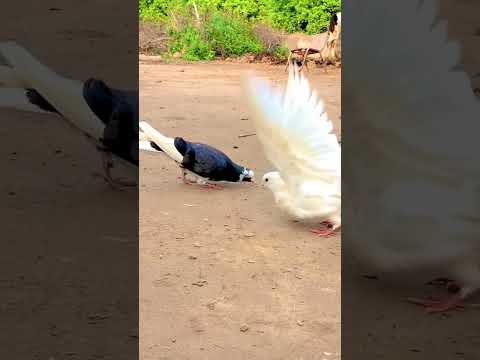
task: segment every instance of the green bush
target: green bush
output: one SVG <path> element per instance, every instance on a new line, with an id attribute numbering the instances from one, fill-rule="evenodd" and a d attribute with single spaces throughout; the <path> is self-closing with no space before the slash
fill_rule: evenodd
<path id="1" fill-rule="evenodd" d="M 290 51 L 287 47 L 283 46 L 276 46 L 274 49 L 273 55 L 278 59 L 283 60 L 287 59 L 290 53 Z"/>
<path id="2" fill-rule="evenodd" d="M 272 27 L 290 32 L 295 32 L 299 31 L 311 34 L 322 32 L 327 29 L 332 15 L 340 10 L 340 0 L 139 0 L 139 13 L 141 20 L 158 22 L 167 29 L 171 39 L 167 45 L 169 54 L 180 53 L 182 58 L 190 61 L 211 59 L 215 56 L 230 57 L 241 56 L 245 54 L 265 54 L 281 59 L 288 57 L 288 50 L 281 46 L 281 39 L 274 34 Z M 262 35 L 256 30 L 262 26 L 271 30 L 266 32 Z"/>
<path id="3" fill-rule="evenodd" d="M 305 32 L 308 34 L 313 34 L 323 32 L 327 30 L 330 22 L 331 16 L 335 13 L 341 10 L 340 0 L 263 0 L 267 2 L 264 18 L 275 27 L 284 29 L 288 32 Z"/>
<path id="4" fill-rule="evenodd" d="M 262 1 L 254 0 L 223 0 L 220 6 L 221 8 L 231 12 L 236 15 L 249 20 L 255 20 L 261 17 L 262 10 L 263 8 Z"/>
<path id="5" fill-rule="evenodd" d="M 182 58 L 188 61 L 209 60 L 214 58 L 215 53 L 210 44 L 204 38 L 201 32 L 191 25 L 188 25 L 179 31 L 171 30 L 170 33 L 173 39 L 168 47 L 171 54 L 180 53 Z"/>
<path id="6" fill-rule="evenodd" d="M 168 1 L 160 0 L 139 0 L 139 15 L 142 20 L 160 20 L 168 15 L 169 5 Z"/>
<path id="7" fill-rule="evenodd" d="M 328 27 L 331 16 L 335 13 L 341 10 L 341 0 L 139 0 L 140 18 L 157 19 L 167 18 L 172 12 L 181 8 L 189 8 L 191 12 L 194 3 L 201 14 L 214 12 L 219 10 L 224 11 L 231 12 L 245 20 L 265 22 L 279 29 L 285 30 L 289 32 L 305 32 L 311 34 L 325 31 Z"/>
<path id="8" fill-rule="evenodd" d="M 260 42 L 255 36 L 251 27 L 248 23 L 244 22 L 233 17 L 224 15 L 216 12 L 205 24 L 204 29 L 206 37 L 218 56 L 229 57 L 240 56 L 248 53 L 253 54 L 259 54 L 263 49 L 262 45 Z"/>

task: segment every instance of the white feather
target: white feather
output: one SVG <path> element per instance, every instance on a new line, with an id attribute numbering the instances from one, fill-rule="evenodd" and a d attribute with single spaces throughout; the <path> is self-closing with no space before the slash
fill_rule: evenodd
<path id="1" fill-rule="evenodd" d="M 21 88 L 29 87 L 26 84 L 20 80 L 13 70 L 13 69 L 7 66 L 1 66 L 0 64 L 0 85 L 4 87 Z"/>
<path id="2" fill-rule="evenodd" d="M 149 139 L 147 135 L 142 131 L 139 128 L 139 141 L 149 141 Z"/>
<path id="3" fill-rule="evenodd" d="M 23 111 L 34 112 L 39 113 L 52 114 L 51 112 L 45 111 L 34 105 L 30 103 L 26 95 L 26 90 L 22 88 L 0 88 L 0 107 L 5 108 L 10 108 Z"/>
<path id="4" fill-rule="evenodd" d="M 151 126 L 151 125 L 144 121 L 140 121 L 139 126 L 144 140 L 149 140 L 155 142 L 165 153 L 165 154 L 178 163 L 180 163 L 183 161 L 183 157 L 177 150 L 174 144 L 174 139 L 165 136 Z"/>
<path id="5" fill-rule="evenodd" d="M 253 114 L 258 137 L 263 145 L 267 159 L 277 168 L 281 181 L 275 186 L 269 185 L 275 195 L 278 204 L 294 216 L 301 219 L 313 219 L 323 221 L 332 221 L 336 227 L 340 226 L 341 198 L 341 150 L 335 134 L 332 133 L 333 125 L 328 119 L 323 102 L 317 99 L 316 93 L 310 89 L 307 79 L 298 73 L 298 68 L 290 68 L 288 83 L 284 93 L 272 88 L 263 80 L 251 77 L 246 79 L 245 86 Z"/>
<path id="6" fill-rule="evenodd" d="M 161 153 L 161 152 L 152 147 L 150 141 L 144 141 L 140 140 L 139 143 L 139 149 L 145 151 L 153 152 L 157 153 Z"/>
<path id="7" fill-rule="evenodd" d="M 436 22 L 437 0 L 407 0 L 394 2 L 367 0 L 345 2 L 343 11 L 351 15 L 344 34 L 348 41 L 344 48 L 344 71 L 342 75 L 342 119 L 349 125 L 343 128 L 350 148 L 362 150 L 350 155 L 344 162 L 345 196 L 349 199 L 348 216 L 349 227 L 342 238 L 346 246 L 375 266 L 387 270 L 425 270 L 425 274 L 435 272 L 439 276 L 449 276 L 465 285 L 469 291 L 480 287 L 480 204 L 479 197 L 480 169 L 478 158 L 480 151 L 480 108 L 466 74 L 456 68 L 459 63 L 459 46 L 447 41 L 446 24 Z M 373 46 L 365 46 L 365 38 L 369 43 Z"/>
<path id="8" fill-rule="evenodd" d="M 98 144 L 103 135 L 105 126 L 90 109 L 83 96 L 83 83 L 79 81 L 65 78 L 59 75 L 41 63 L 26 50 L 15 42 L 0 42 L 0 57 L 6 60 L 9 66 L 0 66 L 0 84 L 10 88 L 0 88 L 0 107 L 8 107 L 20 110 L 44 113 L 46 112 L 30 104 L 25 96 L 25 90 L 20 88 L 32 88 L 39 92 L 71 125 L 87 134 L 94 143 Z M 137 171 L 137 167 L 114 154 L 115 159 L 131 171 Z"/>

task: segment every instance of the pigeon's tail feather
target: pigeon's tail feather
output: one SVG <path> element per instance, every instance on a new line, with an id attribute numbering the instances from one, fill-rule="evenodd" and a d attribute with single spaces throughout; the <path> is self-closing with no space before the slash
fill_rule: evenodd
<path id="1" fill-rule="evenodd" d="M 139 141 L 144 141 L 148 142 L 149 140 L 148 136 L 143 132 L 144 131 L 139 130 Z"/>
<path id="2" fill-rule="evenodd" d="M 35 91 L 30 89 L 16 88 L 0 88 L 0 107 L 6 108 L 10 108 L 18 110 L 31 112 L 42 113 L 55 113 L 56 111 L 42 96 Z"/>
<path id="3" fill-rule="evenodd" d="M 0 45 L 0 54 L 7 62 L 24 87 L 33 88 L 39 93 L 59 112 L 74 125 L 81 130 L 98 139 L 103 137 L 104 126 L 90 109 L 83 96 L 83 83 L 65 78 L 57 74 L 34 58 L 28 51 L 14 42 L 2 42 Z M 10 79 L 13 79 L 10 74 Z"/>
<path id="4" fill-rule="evenodd" d="M 175 161 L 179 163 L 183 162 L 183 157 L 180 153 L 176 148 L 174 144 L 174 139 L 165 136 L 159 132 L 146 122 L 142 120 L 139 124 L 140 128 L 144 135 L 141 136 L 146 136 L 150 142 L 152 142 L 156 145 L 167 155 Z"/>
<path id="5" fill-rule="evenodd" d="M 163 150 L 155 144 L 156 143 L 150 141 L 140 140 L 139 143 L 139 149 L 145 151 L 153 152 L 157 153 L 159 152 L 163 152 Z"/>
<path id="6" fill-rule="evenodd" d="M 21 80 L 16 74 L 13 69 L 7 66 L 4 66 L 0 65 L 0 85 L 4 87 L 8 87 L 19 88 L 27 87 L 25 83 L 21 81 Z"/>

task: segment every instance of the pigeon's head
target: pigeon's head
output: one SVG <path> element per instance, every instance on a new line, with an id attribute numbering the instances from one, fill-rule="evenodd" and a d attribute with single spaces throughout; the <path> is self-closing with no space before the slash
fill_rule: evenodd
<path id="1" fill-rule="evenodd" d="M 262 179 L 262 184 L 273 191 L 278 190 L 284 183 L 283 179 L 281 178 L 279 173 L 277 172 L 269 172 L 264 175 Z"/>
<path id="2" fill-rule="evenodd" d="M 254 171 L 250 169 L 246 168 L 243 168 L 242 172 L 240 175 L 240 181 L 251 182 L 255 181 L 254 180 Z"/>

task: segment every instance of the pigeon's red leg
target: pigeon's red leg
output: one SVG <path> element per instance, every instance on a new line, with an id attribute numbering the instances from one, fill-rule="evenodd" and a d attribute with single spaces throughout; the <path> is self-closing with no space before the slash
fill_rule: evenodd
<path id="1" fill-rule="evenodd" d="M 427 283 L 427 285 L 446 287 L 447 290 L 452 293 L 456 293 L 460 291 L 461 289 L 461 285 L 460 285 L 456 282 L 453 280 L 446 278 L 437 278 Z"/>
<path id="2" fill-rule="evenodd" d="M 181 178 L 184 183 L 188 185 L 192 185 L 196 183 L 194 182 L 193 182 L 187 179 L 186 176 L 186 172 L 184 171 L 182 171 L 182 175 Z"/>
<path id="3" fill-rule="evenodd" d="M 318 229 L 314 229 L 310 230 L 311 232 L 316 234 L 321 237 L 328 237 L 334 234 L 335 230 L 333 224 L 327 221 L 325 221 L 320 224 L 324 226 Z"/>
<path id="4" fill-rule="evenodd" d="M 409 298 L 408 301 L 414 304 L 426 307 L 427 312 L 433 313 L 437 313 L 460 309 L 461 311 L 466 307 L 463 303 L 463 297 L 458 293 L 449 296 L 442 300 L 433 300 L 425 299 Z"/>
<path id="5" fill-rule="evenodd" d="M 107 162 L 105 166 L 104 167 L 105 174 L 104 178 L 109 185 L 113 188 L 131 187 L 137 186 L 137 183 L 132 181 L 125 180 L 118 178 L 113 178 L 111 173 L 111 169 L 113 166 L 113 162 Z"/>
<path id="6" fill-rule="evenodd" d="M 182 178 L 184 179 L 182 179 L 184 183 L 188 185 L 192 185 L 196 183 L 190 181 L 184 177 Z"/>
<path id="7" fill-rule="evenodd" d="M 331 229 L 312 229 L 311 232 L 316 234 L 321 237 L 328 237 L 334 234 L 335 231 Z"/>
<path id="8" fill-rule="evenodd" d="M 206 188 L 211 189 L 220 190 L 225 188 L 221 185 L 210 183 L 206 183 L 205 186 Z"/>
<path id="9" fill-rule="evenodd" d="M 137 185 L 137 183 L 124 180 L 120 179 L 115 179 L 112 177 L 111 170 L 113 167 L 113 159 L 111 153 L 107 151 L 100 149 L 102 153 L 102 162 L 104 173 L 104 175 L 98 174 L 96 173 L 93 175 L 101 177 L 114 189 L 119 190 L 123 187 L 132 187 Z"/>

